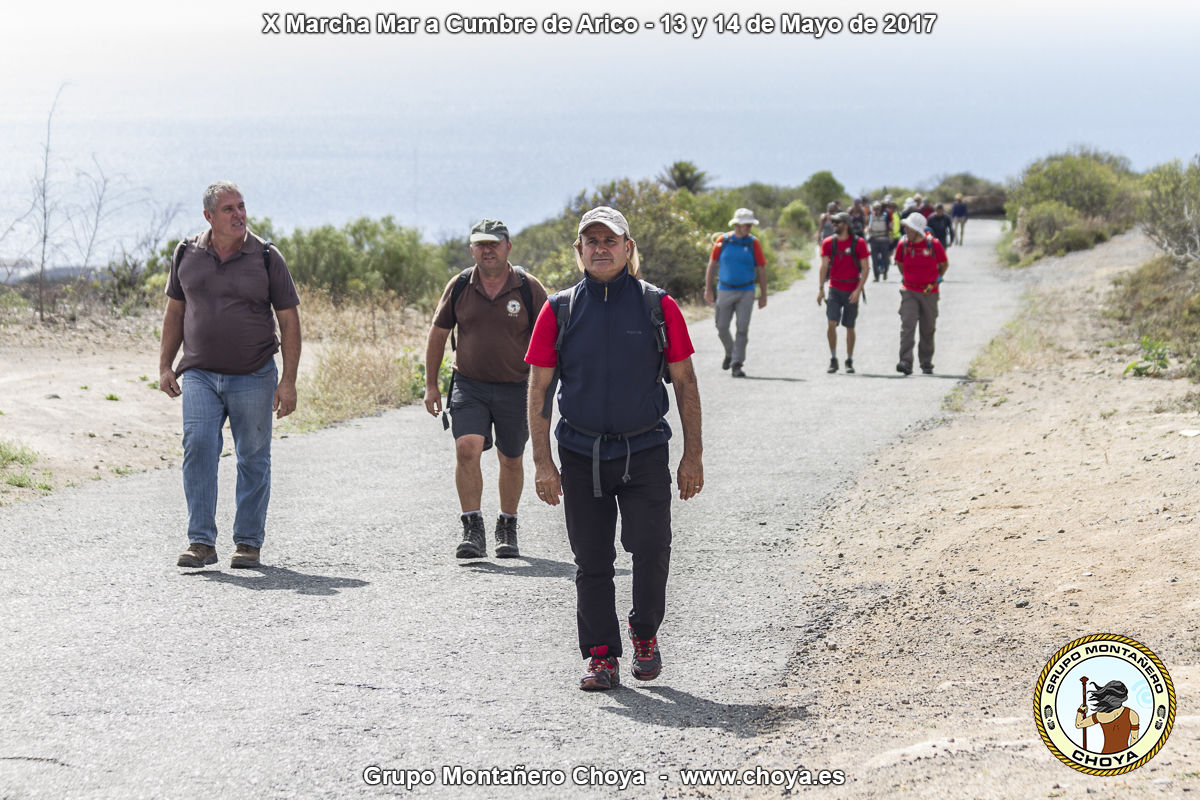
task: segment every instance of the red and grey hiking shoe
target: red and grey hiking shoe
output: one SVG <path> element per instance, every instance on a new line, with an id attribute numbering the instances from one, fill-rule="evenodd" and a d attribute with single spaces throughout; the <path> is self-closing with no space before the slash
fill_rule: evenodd
<path id="1" fill-rule="evenodd" d="M 632 666 L 632 674 L 636 679 L 646 681 L 653 680 L 660 674 L 662 667 L 662 661 L 656 638 L 644 639 L 638 638 L 630 625 L 629 632 L 634 651 L 634 660 Z"/>
<path id="2" fill-rule="evenodd" d="M 585 674 L 580 680 L 580 689 L 587 691 L 602 690 L 607 690 L 620 685 L 618 658 L 607 656 L 608 650 L 607 645 L 600 645 L 590 648 L 591 657 Z"/>

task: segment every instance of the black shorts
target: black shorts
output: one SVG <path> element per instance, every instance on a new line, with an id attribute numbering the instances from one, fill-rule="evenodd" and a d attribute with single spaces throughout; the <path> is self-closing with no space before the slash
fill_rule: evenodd
<path id="1" fill-rule="evenodd" d="M 857 303 L 849 303 L 851 292 L 831 287 L 827 291 L 826 304 L 827 319 L 831 322 L 838 323 L 848 329 L 854 329 L 859 307 Z"/>
<path id="2" fill-rule="evenodd" d="M 495 432 L 495 444 L 500 453 L 510 458 L 520 458 L 528 439 L 527 383 L 491 383 L 472 380 L 456 372 L 448 407 L 452 422 L 452 431 L 455 438 L 472 434 L 484 436 L 484 450 L 490 449 L 493 443 L 493 427 Z"/>

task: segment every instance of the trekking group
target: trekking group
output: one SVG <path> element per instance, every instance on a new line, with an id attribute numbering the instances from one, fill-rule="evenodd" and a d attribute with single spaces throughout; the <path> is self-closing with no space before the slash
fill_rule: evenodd
<path id="1" fill-rule="evenodd" d="M 616 209 L 601 205 L 582 214 L 573 245 L 580 281 L 552 295 L 530 274 L 508 260 L 514 245 L 505 223 L 485 218 L 472 227 L 467 245 L 473 263 L 447 282 L 433 316 L 426 344 L 424 408 L 453 433 L 461 534 L 454 555 L 463 560 L 487 555 L 487 528 L 483 511 L 482 453 L 496 448 L 499 508 L 493 531 L 495 557 L 519 558 L 518 507 L 524 488 L 524 449 L 531 442 L 537 499 L 553 506 L 563 503 L 567 534 L 574 557 L 578 648 L 587 665 L 579 688 L 604 691 L 620 683 L 618 664 L 627 637 L 633 649 L 632 677 L 652 681 L 663 669 L 657 634 L 665 614 L 672 534 L 667 383 L 673 390 L 682 429 L 682 454 L 673 480 L 683 501 L 704 490 L 701 408 L 689 331 L 675 298 L 640 278 L 640 254 L 628 220 Z M 221 180 L 203 194 L 203 214 L 210 228 L 179 243 L 170 269 L 160 351 L 160 389 L 170 397 L 182 396 L 184 490 L 188 513 L 188 549 L 177 558 L 178 567 L 197 569 L 217 563 L 217 475 L 225 422 L 230 423 L 237 466 L 232 568 L 259 568 L 270 489 L 271 414 L 281 418 L 294 411 L 301 341 L 297 291 L 280 251 L 248 230 L 245 202 L 237 185 Z M 893 259 L 901 275 L 900 373 L 911 374 L 915 331 L 919 326 L 918 363 L 931 374 L 939 285 L 948 267 L 945 248 L 962 235 L 967 209 L 956 202 L 952 217 L 915 195 L 899 214 L 890 196 L 872 204 L 857 198 L 848 212 L 831 203 L 818 224 L 821 261 L 817 302 L 826 308 L 831 373 L 838 371 L 837 326 L 845 328 L 845 372 L 854 373 L 855 324 L 869 277 L 885 282 Z M 725 370 L 744 379 L 751 312 L 767 306 L 767 260 L 752 227 L 759 223 L 751 209 L 739 208 L 714 243 L 705 273 L 704 300 L 713 305 Z M 632 555 L 633 597 L 622 636 L 614 585 L 618 517 L 621 546 Z M 444 396 L 439 382 L 447 341 L 452 349 L 451 377 Z M 549 441 L 554 401 L 558 400 L 557 463 Z M 274 353 L 282 351 L 282 375 L 276 371 Z"/>

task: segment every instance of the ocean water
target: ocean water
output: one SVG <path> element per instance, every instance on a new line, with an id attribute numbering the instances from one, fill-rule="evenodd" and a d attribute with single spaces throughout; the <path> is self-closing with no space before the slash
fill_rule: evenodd
<path id="1" fill-rule="evenodd" d="M 58 55 L 35 42 L 26 46 L 41 62 L 0 76 L 8 107 L 0 126 L 0 235 L 29 207 L 46 137 L 46 115 L 59 84 L 65 82 L 51 127 L 52 263 L 78 264 L 78 246 L 68 221 L 87 219 L 90 202 L 84 173 L 108 175 L 111 191 L 100 228 L 99 258 L 135 246 L 155 213 L 177 208 L 168 235 L 203 230 L 200 196 L 207 183 L 225 177 L 241 184 L 250 214 L 270 218 L 278 231 L 390 214 L 431 241 L 464 234 L 480 216 L 503 218 L 514 231 L 558 213 L 575 194 L 617 177 L 652 178 L 675 159 L 693 160 L 721 187 L 759 181 L 794 186 L 818 170 L 831 170 L 852 194 L 875 185 L 931 185 L 939 175 L 965 171 L 1000 182 L 1016 175 L 1032 160 L 1080 143 L 1127 155 L 1138 169 L 1195 154 L 1200 106 L 1179 101 L 1178 84 L 1149 77 L 1186 74 L 1184 49 L 1174 47 L 1188 26 L 1164 25 L 1178 13 L 1150 3 L 1143 15 L 1118 23 L 1103 14 L 1028 5 L 1047 25 L 1029 27 L 1016 17 L 941 6 L 936 36 L 825 40 L 713 35 L 697 40 L 646 33 L 622 37 L 428 37 L 423 41 L 382 38 L 266 38 L 258 36 L 259 14 L 237 7 L 244 37 L 216 49 L 200 36 L 137 38 L 137 47 L 113 47 L 106 37 L 83 38 L 66 49 L 61 29 L 46 28 Z M 25 222 L 0 239 L 0 262 L 28 256 L 37 230 Z M 1119 42 L 1125 68 L 1116 68 L 1110 56 Z M 164 16 L 140 19 L 182 29 Z M 1012 36 L 1023 42 L 1017 58 Z"/>

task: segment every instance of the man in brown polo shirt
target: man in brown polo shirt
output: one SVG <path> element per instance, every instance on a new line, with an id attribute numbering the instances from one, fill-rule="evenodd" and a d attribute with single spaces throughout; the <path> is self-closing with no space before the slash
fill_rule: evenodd
<path id="1" fill-rule="evenodd" d="M 524 480 L 522 457 L 528 434 L 526 404 L 529 367 L 524 360 L 535 317 L 546 301 L 547 293 L 538 280 L 507 261 L 513 245 L 503 222 L 485 219 L 473 226 L 468 243 L 475 265 L 448 282 L 434 316 L 427 343 L 425 406 L 432 416 L 442 412 L 442 396 L 438 384 L 439 370 L 452 329 L 457 327 L 452 383 L 448 404 L 456 447 L 455 479 L 461 507 L 462 539 L 456 550 L 457 558 L 480 558 L 486 555 L 485 528 L 481 509 L 483 485 L 481 454 L 495 443 L 499 462 L 500 514 L 495 528 L 497 558 L 518 557 L 517 511 Z"/>
<path id="2" fill-rule="evenodd" d="M 301 346 L 297 291 L 280 252 L 248 230 L 245 203 L 237 185 L 224 180 L 209 186 L 203 195 L 203 213 L 211 228 L 179 243 L 169 273 L 160 352 L 160 389 L 170 397 L 182 396 L 183 436 L 183 480 L 188 512 L 188 549 L 178 557 L 178 567 L 199 568 L 216 563 L 217 468 L 223 445 L 222 427 L 229 420 L 237 461 L 236 509 L 232 535 L 236 548 L 231 568 L 258 567 L 270 493 L 272 411 L 281 419 L 296 408 L 296 379 Z M 273 354 L 282 349 L 282 376 L 278 376 Z M 176 366 L 172 364 L 182 345 L 183 357 Z M 275 318 L 281 335 L 276 339 Z"/>

